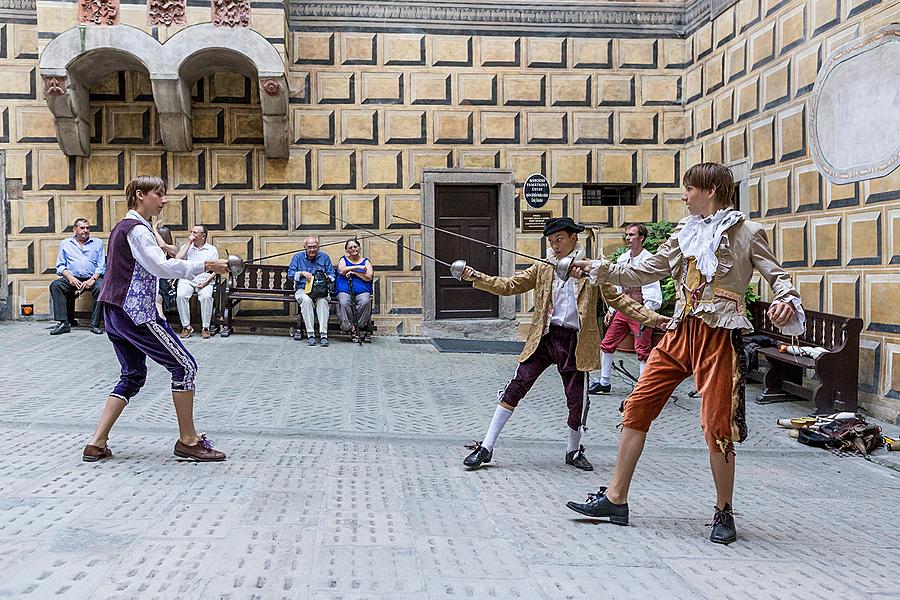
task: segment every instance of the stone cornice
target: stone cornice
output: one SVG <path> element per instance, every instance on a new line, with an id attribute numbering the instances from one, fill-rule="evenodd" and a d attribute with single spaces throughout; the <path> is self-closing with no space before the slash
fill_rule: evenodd
<path id="1" fill-rule="evenodd" d="M 476 33 L 487 35 L 528 35 L 590 37 L 681 37 L 699 28 L 715 14 L 734 4 L 737 0 L 687 0 L 683 2 L 624 2 L 576 0 L 519 0 L 505 4 L 488 0 L 288 0 L 288 18 L 291 31 L 365 30 L 370 31 L 421 32 L 457 34 Z"/>
<path id="2" fill-rule="evenodd" d="M 37 20 L 36 11 L 36 0 L 0 0 L 0 23 L 17 23 L 36 24 Z"/>

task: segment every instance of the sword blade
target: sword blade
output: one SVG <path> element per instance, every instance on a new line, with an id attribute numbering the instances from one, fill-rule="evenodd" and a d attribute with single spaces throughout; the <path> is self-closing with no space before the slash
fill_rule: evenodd
<path id="1" fill-rule="evenodd" d="M 346 225 L 365 232 L 372 236 L 381 238 L 389 242 L 396 244 L 402 248 L 406 248 L 424 257 L 434 261 L 439 264 L 449 267 L 453 266 L 449 263 L 441 260 L 409 246 L 404 245 L 402 240 L 394 240 L 384 235 L 374 232 L 363 227 L 359 226 L 327 212 L 316 209 L 311 209 L 317 212 L 335 219 Z"/>
<path id="2" fill-rule="evenodd" d="M 540 262 L 551 264 L 549 261 L 493 244 L 468 236 L 426 224 L 394 214 L 393 217 L 425 227 L 433 230 L 439 232 L 456 237 L 481 244 L 489 248 L 493 248 L 499 250 Z"/>
<path id="3" fill-rule="evenodd" d="M 272 258 L 278 257 L 290 254 L 294 254 L 305 251 L 305 247 L 301 248 L 269 255 L 244 261 L 247 264 L 258 262 Z M 329 246 L 347 243 L 344 241 L 329 242 L 331 243 L 321 244 L 319 247 L 320 249 Z M 358 240 L 367 239 L 375 235 L 370 235 L 368 236 L 361 236 Z"/>

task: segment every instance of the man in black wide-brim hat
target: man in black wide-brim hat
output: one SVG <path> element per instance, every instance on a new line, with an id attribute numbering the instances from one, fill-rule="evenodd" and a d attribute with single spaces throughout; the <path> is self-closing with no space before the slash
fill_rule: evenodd
<path id="1" fill-rule="evenodd" d="M 599 367 L 599 329 L 596 311 L 598 292 L 602 294 L 607 303 L 640 323 L 655 326 L 660 316 L 615 289 L 613 285 L 594 285 L 582 278 L 581 269 L 574 269 L 569 278 L 563 280 L 556 274 L 555 263 L 567 256 L 579 261 L 585 255 L 577 235 L 586 229 L 567 216 L 548 220 L 543 231 L 548 243 L 547 262 L 536 262 L 524 271 L 511 277 L 491 277 L 467 267 L 461 277 L 478 289 L 500 295 L 512 295 L 534 290 L 534 309 L 530 329 L 514 376 L 498 395 L 499 401 L 485 438 L 469 447 L 473 451 L 464 459 L 464 465 L 473 470 L 491 461 L 494 445 L 500 432 L 518 405 L 537 379 L 550 365 L 555 364 L 562 378 L 568 407 L 566 464 L 587 471 L 593 470 L 581 444 L 586 415 L 588 374 Z"/>

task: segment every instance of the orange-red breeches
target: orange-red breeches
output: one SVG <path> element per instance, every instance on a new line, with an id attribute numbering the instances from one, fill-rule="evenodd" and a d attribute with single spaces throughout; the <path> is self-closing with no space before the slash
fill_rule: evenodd
<path id="1" fill-rule="evenodd" d="M 687 317 L 675 330 L 669 331 L 651 353 L 645 369 L 636 386 L 625 402 L 623 426 L 647 433 L 651 423 L 660 413 L 674 390 L 684 379 L 693 374 L 702 398 L 701 411 L 701 425 L 710 451 L 733 452 L 733 443 L 745 441 L 747 434 L 744 400 L 744 384 L 746 372 L 746 363 L 739 330 L 710 327 L 696 317 Z"/>

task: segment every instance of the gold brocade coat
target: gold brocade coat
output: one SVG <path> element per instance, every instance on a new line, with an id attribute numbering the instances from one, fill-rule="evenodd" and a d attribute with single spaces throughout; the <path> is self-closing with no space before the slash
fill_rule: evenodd
<path id="1" fill-rule="evenodd" d="M 600 368 L 600 335 L 597 317 L 597 299 L 600 292 L 608 305 L 620 311 L 626 316 L 642 324 L 654 326 L 659 315 L 632 299 L 609 284 L 591 284 L 586 276 L 578 280 L 576 286 L 577 307 L 580 325 L 576 348 L 576 365 L 579 371 L 592 371 Z M 547 263 L 536 263 L 512 277 L 483 276 L 473 282 L 475 288 L 503 296 L 508 296 L 534 290 L 534 310 L 530 327 L 523 351 L 518 358 L 522 363 L 535 352 L 541 339 L 549 330 L 550 312 L 552 300 L 552 291 L 555 268 Z"/>

